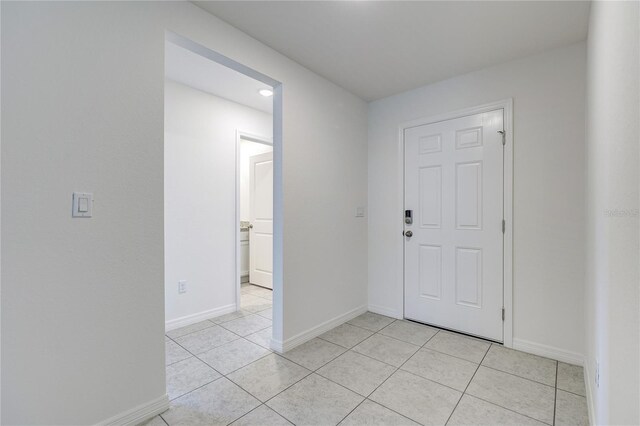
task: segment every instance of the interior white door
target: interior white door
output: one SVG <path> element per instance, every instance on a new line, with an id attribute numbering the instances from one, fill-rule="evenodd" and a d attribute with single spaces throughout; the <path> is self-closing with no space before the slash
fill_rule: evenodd
<path id="1" fill-rule="evenodd" d="M 272 279 L 273 271 L 273 158 L 272 151 L 250 157 L 250 264 L 249 281 L 253 284 L 273 289 Z"/>
<path id="2" fill-rule="evenodd" d="M 406 318 L 502 342 L 503 338 L 503 140 L 503 109 L 406 129 L 404 133 L 405 153 L 405 209 L 412 211 L 413 223 L 404 225 L 405 311 Z"/>

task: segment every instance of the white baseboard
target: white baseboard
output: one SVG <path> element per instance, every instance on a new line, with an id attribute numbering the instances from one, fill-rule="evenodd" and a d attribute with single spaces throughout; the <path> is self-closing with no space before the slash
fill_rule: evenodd
<path id="1" fill-rule="evenodd" d="M 585 362 L 583 366 L 585 384 L 587 405 L 589 420 L 589 425 L 596 425 L 595 416 L 595 409 L 593 401 L 593 394 L 592 383 L 594 383 L 591 379 L 590 372 L 590 368 L 588 368 L 587 362 L 585 358 Z"/>
<path id="2" fill-rule="evenodd" d="M 584 360 L 584 356 L 578 353 L 558 348 L 525 340 L 514 338 L 513 341 L 513 349 L 549 358 L 570 364 L 583 366 Z"/>
<path id="3" fill-rule="evenodd" d="M 135 426 L 169 409 L 169 399 L 167 394 L 146 403 L 138 406 L 98 423 L 101 426 Z"/>
<path id="4" fill-rule="evenodd" d="M 198 313 L 185 316 L 165 322 L 165 332 L 189 325 L 212 318 L 236 311 L 236 303 Z"/>
<path id="5" fill-rule="evenodd" d="M 371 312 L 390 317 L 398 319 L 403 319 L 403 312 L 388 308 L 376 305 L 372 305 L 370 304 L 367 309 Z"/>
<path id="6" fill-rule="evenodd" d="M 286 352 L 322 334 L 366 312 L 368 308 L 365 306 L 361 306 L 346 313 L 333 318 L 314 327 L 298 334 L 284 341 L 271 340 L 271 349 L 277 352 L 282 353 Z"/>

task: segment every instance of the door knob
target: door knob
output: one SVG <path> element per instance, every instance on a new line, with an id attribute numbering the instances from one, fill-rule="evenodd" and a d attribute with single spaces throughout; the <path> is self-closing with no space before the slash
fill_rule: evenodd
<path id="1" fill-rule="evenodd" d="M 410 230 L 409 230 L 405 232 L 405 236 L 410 238 L 411 236 L 412 238 L 413 232 Z"/>
<path id="2" fill-rule="evenodd" d="M 253 227 L 253 224 L 249 224 L 248 227 L 250 229 L 254 228 Z"/>

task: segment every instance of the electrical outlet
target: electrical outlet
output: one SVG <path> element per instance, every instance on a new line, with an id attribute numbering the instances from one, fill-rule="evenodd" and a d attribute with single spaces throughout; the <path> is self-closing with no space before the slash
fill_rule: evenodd
<path id="1" fill-rule="evenodd" d="M 600 382 L 600 367 L 599 360 L 596 359 L 595 372 L 595 382 L 596 388 L 599 388 Z"/>
<path id="2" fill-rule="evenodd" d="M 179 294 L 183 294 L 187 292 L 187 281 L 185 280 L 182 280 L 178 281 L 178 292 Z"/>

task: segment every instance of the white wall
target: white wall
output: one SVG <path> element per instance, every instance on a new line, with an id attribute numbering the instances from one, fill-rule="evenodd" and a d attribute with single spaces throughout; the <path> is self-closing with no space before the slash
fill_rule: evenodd
<path id="1" fill-rule="evenodd" d="M 163 397 L 166 393 L 164 372 L 163 113 L 165 29 L 177 32 L 253 68 L 283 83 L 284 268 L 283 283 L 284 312 L 274 317 L 274 334 L 284 339 L 366 304 L 366 223 L 353 215 L 356 205 L 366 205 L 366 103 L 187 2 L 2 2 L 2 170 L 2 413 L 2 424 L 93 424 Z M 95 194 L 94 218 L 86 220 L 70 219 L 70 200 L 72 191 L 91 191 Z"/>
<path id="2" fill-rule="evenodd" d="M 402 274 L 402 237 L 398 232 L 399 212 L 402 194 L 397 191 L 401 184 L 398 127 L 399 123 L 509 98 L 514 98 L 514 114 L 514 345 L 529 343 L 579 362 L 583 353 L 584 203 L 584 125 L 585 43 L 574 45 L 457 77 L 371 103 L 369 109 L 369 301 L 371 309 L 401 317 L 403 311 Z"/>
<path id="3" fill-rule="evenodd" d="M 236 231 L 240 224 L 236 222 L 236 129 L 270 137 L 272 133 L 272 115 L 168 80 L 165 85 L 165 136 L 164 140 L 165 160 L 165 199 L 165 313 L 167 324 L 171 329 L 190 321 L 190 317 L 200 319 L 206 316 L 213 316 L 235 310 L 236 296 Z M 187 293 L 178 294 L 178 280 L 187 280 Z"/>
<path id="4" fill-rule="evenodd" d="M 270 152 L 274 149 L 271 147 L 273 146 L 241 139 L 240 148 L 240 221 L 250 221 L 250 157 L 256 155 L 263 153 Z M 266 137 L 271 137 L 270 134 L 260 134 L 259 136 Z"/>
<path id="5" fill-rule="evenodd" d="M 585 365 L 592 420 L 593 424 L 640 425 L 639 391 L 640 364 L 639 267 L 640 254 L 639 231 L 639 175 L 638 171 L 640 134 L 640 43 L 640 10 L 638 2 L 592 2 L 588 42 L 587 117 L 587 208 L 586 340 L 586 358 Z M 595 386 L 596 359 L 600 364 L 600 387 Z"/>

